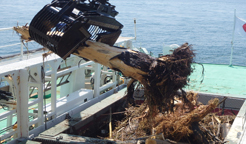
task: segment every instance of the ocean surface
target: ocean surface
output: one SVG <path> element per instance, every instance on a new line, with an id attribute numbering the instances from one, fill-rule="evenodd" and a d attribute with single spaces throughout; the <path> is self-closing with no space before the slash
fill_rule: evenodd
<path id="1" fill-rule="evenodd" d="M 109 2 L 117 7 L 115 8 L 120 14 L 115 18 L 124 25 L 122 36 L 130 37 L 134 37 L 134 25 L 133 21 L 135 17 L 137 21 L 137 40 L 133 43 L 135 47 L 145 47 L 149 51 L 153 52 L 157 56 L 159 52 L 161 54 L 163 45 L 178 44 L 180 45 L 186 42 L 193 45 L 196 55 L 195 62 L 204 63 L 229 64 L 231 49 L 231 43 L 233 34 L 234 16 L 234 9 L 236 9 L 236 13 L 238 17 L 246 19 L 246 0 L 191 0 L 187 1 L 181 0 L 123 0 L 110 0 Z M 46 4 L 51 2 L 51 0 L 0 0 L 0 28 L 5 28 L 19 25 L 20 26 L 30 22 L 37 12 Z M 246 39 L 235 32 L 234 43 L 234 48 L 232 64 L 246 66 Z M 0 46 L 12 44 L 20 42 L 19 36 L 11 30 L 9 31 L 0 31 Z M 8 48 L 0 48 L 0 56 L 4 56 L 17 53 L 20 51 L 20 46 L 13 46 Z M 40 45 L 33 43 L 28 44 L 29 49 L 32 49 L 41 47 Z"/>

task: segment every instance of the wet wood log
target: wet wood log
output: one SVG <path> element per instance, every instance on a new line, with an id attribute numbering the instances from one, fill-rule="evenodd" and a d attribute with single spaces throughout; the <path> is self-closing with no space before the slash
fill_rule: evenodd
<path id="1" fill-rule="evenodd" d="M 79 56 L 93 61 L 99 63 L 112 69 L 115 70 L 122 72 L 124 76 L 133 78 L 141 82 L 144 81 L 143 76 L 147 75 L 148 69 L 151 64 L 154 60 L 153 58 L 145 54 L 128 49 L 124 48 L 118 48 L 107 45 L 99 42 L 91 41 L 86 41 L 86 46 L 78 48 L 76 52 L 74 54 Z"/>
<path id="2" fill-rule="evenodd" d="M 132 78 L 138 81 L 145 86 L 145 96 L 147 97 L 148 105 L 150 105 L 150 110 L 157 109 L 163 109 L 163 105 L 165 107 L 164 110 L 172 109 L 173 105 L 173 98 L 177 91 L 186 85 L 187 85 L 187 78 L 192 71 L 191 64 L 193 61 L 194 54 L 190 46 L 187 42 L 180 47 L 174 50 L 173 54 L 164 56 L 157 58 L 152 57 L 146 54 L 128 49 L 110 46 L 99 42 L 89 40 L 85 42 L 84 46 L 79 47 L 73 54 L 93 61 L 99 63 L 112 69 L 118 71 L 122 72 L 124 76 Z M 29 35 L 27 27 L 20 27 L 15 29 L 16 31 L 22 34 L 22 38 L 29 40 Z"/>
<path id="3" fill-rule="evenodd" d="M 177 94 L 177 90 L 182 89 L 187 83 L 187 78 L 192 72 L 191 64 L 193 61 L 194 52 L 191 50 L 191 46 L 186 43 L 180 47 L 174 50 L 173 54 L 164 56 L 157 58 L 152 57 L 146 54 L 128 49 L 110 46 L 105 44 L 93 41 L 86 41 L 86 46 L 79 47 L 74 54 L 81 57 L 94 61 L 110 68 L 114 70 L 122 72 L 124 76 L 132 78 L 140 82 L 144 86 L 145 90 L 145 94 L 150 111 L 154 111 L 158 110 L 165 111 L 172 110 L 174 104 L 173 97 Z M 185 100 L 185 95 L 182 95 L 184 98 Z"/>

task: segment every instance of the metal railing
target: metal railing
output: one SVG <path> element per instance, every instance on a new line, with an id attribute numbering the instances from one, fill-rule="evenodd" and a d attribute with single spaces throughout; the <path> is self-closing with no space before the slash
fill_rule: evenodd
<path id="1" fill-rule="evenodd" d="M 7 45 L 0 46 L 0 49 L 12 46 L 21 45 L 20 50 L 20 57 L 22 61 L 23 57 L 23 43 L 21 42 L 19 43 L 18 43 Z M 11 28 L 0 28 L 0 32 L 3 31 L 13 30 L 13 27 L 9 27 Z"/>
<path id="2" fill-rule="evenodd" d="M 107 89 L 116 87 L 117 83 L 116 76 L 115 72 L 107 73 L 112 75 L 113 79 L 112 81 L 104 85 L 100 86 L 101 74 L 101 65 L 90 61 L 77 65 L 77 61 L 82 60 L 78 57 L 74 56 L 74 57 L 69 58 L 71 62 L 65 64 L 71 67 L 58 72 L 56 68 L 66 63 L 60 58 L 54 58 L 43 63 L 41 59 L 39 63 L 34 65 L 26 66 L 22 68 L 13 70 L 14 69 L 9 69 L 9 71 L 5 71 L 4 73 L 0 73 L 0 77 L 4 77 L 7 75 L 11 76 L 12 80 L 9 84 L 10 84 L 13 93 L 15 93 L 14 97 L 17 105 L 17 109 L 21 109 L 21 111 L 16 111 L 16 109 L 11 110 L 0 114 L 0 119 L 7 119 L 8 123 L 6 127 L 12 127 L 12 120 L 14 115 L 17 115 L 17 129 L 10 129 L 4 134 L 0 136 L 0 140 L 1 140 L 14 136 L 13 138 L 28 137 L 32 133 L 39 131 L 39 129 L 36 129 L 37 127 L 44 126 L 45 122 L 45 119 L 55 119 L 60 116 L 56 114 L 63 109 L 57 109 L 57 77 L 64 74 L 72 72 L 71 78 L 69 78 L 69 84 L 63 86 L 73 90 L 66 93 L 74 93 L 80 84 L 79 90 L 85 88 L 84 84 L 86 79 L 85 75 L 85 71 L 87 68 L 92 69 L 95 73 L 95 80 L 94 84 L 93 97 L 95 98 L 101 95 L 100 91 Z M 45 115 L 45 111 L 44 96 L 43 98 L 44 93 L 43 89 L 44 89 L 43 76 L 42 71 L 42 66 L 47 67 L 48 65 L 52 68 L 44 73 L 47 79 L 51 81 L 51 110 Z M 30 101 L 29 94 L 29 88 L 34 86 L 38 88 L 38 97 L 34 100 Z M 29 113 L 30 107 L 37 105 L 37 113 Z M 28 117 L 31 115 L 37 116 L 32 120 L 30 121 Z M 35 127 L 32 131 L 29 131 L 29 127 L 35 124 Z M 81 101 L 81 105 L 86 102 Z M 37 58 L 33 59 L 37 62 Z M 33 61 L 31 58 L 30 61 Z M 77 85 L 74 85 L 75 82 Z M 39 58 L 42 59 L 42 57 Z"/>
<path id="3" fill-rule="evenodd" d="M 65 61 L 54 54 L 45 58 L 49 60 L 44 61 L 42 56 L 24 61 L 20 61 L 17 63 L 8 64 L 14 66 L 0 66 L 0 69 L 5 69 L 0 74 L 0 78 L 2 78 L 8 82 L 10 91 L 14 94 L 14 100 L 16 101 L 16 109 L 7 111 L 4 113 L 0 113 L 0 120 L 7 119 L 7 123 L 5 128 L 6 132 L 0 135 L 0 141 L 6 139 L 17 139 L 21 137 L 28 137 L 32 134 L 38 134 L 46 129 L 45 124 L 47 119 L 57 122 L 61 121 L 61 115 L 57 115 L 65 112 L 63 109 L 58 108 L 57 103 L 57 78 L 68 73 L 72 73 L 69 79 L 69 83 L 61 86 L 60 96 L 70 95 L 74 92 L 78 90 L 85 89 L 85 85 L 86 79 L 85 70 L 90 69 L 94 72 L 94 84 L 91 96 L 92 99 L 101 96 L 102 92 L 108 89 L 115 88 L 119 81 L 117 75 L 116 71 L 108 72 L 110 71 L 103 72 L 100 64 L 95 63 L 91 61 L 85 62 L 78 64 L 82 59 L 76 56 L 72 56 Z M 50 111 L 46 110 L 46 105 L 49 103 L 44 103 L 44 93 L 45 81 L 50 81 L 51 86 L 50 90 L 51 95 L 50 102 Z M 101 85 L 101 74 L 104 73 L 111 75 L 112 79 L 111 81 L 105 84 Z M 29 94 L 32 87 L 36 87 L 38 92 L 38 98 L 30 101 Z M 30 108 L 36 105 L 36 112 L 38 113 L 30 112 Z M 13 122 L 14 117 L 17 118 L 17 127 L 13 128 L 14 127 Z M 71 111 L 78 111 L 75 107 L 67 111 L 64 113 L 69 113 Z M 81 104 L 86 103 L 87 100 L 81 99 Z M 68 67 L 58 71 L 58 67 Z M 34 126 L 35 129 L 29 130 L 30 126 Z M 29 116 L 35 117 L 30 121 Z M 68 105 L 74 105 L 71 103 L 69 104 L 69 100 L 67 103 Z M 49 67 L 49 71 L 44 69 Z M 17 109 L 22 109 L 20 111 L 15 110 Z M 30 65 L 26 64 L 30 61 Z M 24 67 L 16 67 L 22 65 Z M 65 93 L 64 89 L 68 89 Z M 10 79 L 6 78 L 7 75 Z M 35 61 L 35 64 L 32 63 Z"/>
<path id="4" fill-rule="evenodd" d="M 57 87 L 58 89 L 57 79 L 61 76 L 71 73 L 71 75 L 68 79 L 69 82 L 61 86 L 60 87 L 60 96 L 73 96 L 72 93 L 85 89 L 86 77 L 85 71 L 89 69 L 94 72 L 94 81 L 93 88 L 90 93 L 94 103 L 98 97 L 99 97 L 107 93 L 107 90 L 116 88 L 119 83 L 119 77 L 116 71 L 112 71 L 102 70 L 102 66 L 100 64 L 89 61 L 88 62 L 84 61 L 81 64 L 81 58 L 74 56 L 70 57 L 65 61 L 54 54 L 51 54 L 44 59 L 41 55 L 37 57 L 23 61 L 14 62 L 8 65 L 0 66 L 1 71 L 0 74 L 0 78 L 7 82 L 9 85 L 9 91 L 13 93 L 13 99 L 16 103 L 16 106 L 9 110 L 3 113 L 0 113 L 0 121 L 7 120 L 6 127 L 2 130 L 6 131 L 2 134 L 0 134 L 0 141 L 7 139 L 11 139 L 13 144 L 18 138 L 23 137 L 28 138 L 31 134 L 36 136 L 47 128 L 51 127 L 55 124 L 62 121 L 68 113 L 74 114 L 80 110 L 89 106 L 89 103 L 94 104 L 86 99 L 78 99 L 81 104 L 73 108 L 65 111 L 65 110 L 58 108 Z M 48 103 L 44 98 L 45 87 L 48 80 L 50 83 L 50 92 L 51 96 Z M 101 74 L 106 74 L 112 76 L 112 81 L 102 84 L 101 79 Z M 20 54 L 23 60 L 23 43 L 18 43 L 2 46 L 0 48 L 5 48 L 10 46 L 21 45 Z M 34 86 L 37 90 L 38 98 L 32 99 L 29 96 Z M 120 44 L 131 49 L 131 40 L 120 41 Z M 12 30 L 14 28 L 2 28 L 0 31 Z M 34 106 L 36 112 L 29 112 Z M 74 106 L 72 102 L 67 101 L 67 104 Z M 45 125 L 48 119 L 52 124 Z M 33 119 L 29 120 L 29 116 L 33 116 Z M 35 129 L 28 129 L 33 125 Z M 17 124 L 14 124 L 17 117 Z M 46 108 L 49 104 L 49 110 Z M 79 92 L 75 94 L 80 94 Z"/>
<path id="5" fill-rule="evenodd" d="M 0 31 L 13 30 L 13 27 L 8 27 L 10 28 L 0 28 Z"/>

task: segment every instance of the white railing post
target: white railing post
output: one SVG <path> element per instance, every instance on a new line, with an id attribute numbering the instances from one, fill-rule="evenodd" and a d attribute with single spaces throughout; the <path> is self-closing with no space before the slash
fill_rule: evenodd
<path id="1" fill-rule="evenodd" d="M 86 79 L 85 74 L 85 67 L 84 67 L 80 69 L 81 71 L 81 80 L 80 78 L 81 82 L 81 87 L 84 88 L 85 88 L 85 77 Z"/>
<path id="2" fill-rule="evenodd" d="M 23 43 L 21 41 L 21 59 L 22 61 L 24 57 L 23 54 Z"/>
<path id="3" fill-rule="evenodd" d="M 129 41 L 126 41 L 124 45 L 125 45 L 125 48 L 132 49 L 132 41 L 128 40 Z"/>
<path id="4" fill-rule="evenodd" d="M 113 73 L 112 77 L 113 75 L 112 82 L 116 84 L 113 85 L 113 88 L 115 88 L 117 84 L 117 73 L 119 72 L 116 71 L 111 72 Z"/>
<path id="5" fill-rule="evenodd" d="M 11 126 L 12 124 L 12 118 L 13 118 L 12 114 L 10 115 L 8 115 L 7 118 L 7 127 Z"/>
<path id="6" fill-rule="evenodd" d="M 83 68 L 79 65 L 78 64 L 78 69 L 73 71 L 72 75 L 71 76 L 72 88 L 72 92 L 76 91 L 84 87 L 85 83 L 84 85 L 85 81 L 85 76 L 84 72 L 85 70 L 84 66 Z M 76 64 L 81 62 L 81 61 L 83 62 L 84 60 L 80 60 L 82 59 L 78 57 L 74 57 L 74 63 Z"/>
<path id="7" fill-rule="evenodd" d="M 12 30 L 13 28 L 14 27 L 11 27 L 7 28 L 0 28 L 0 31 Z"/>
<path id="8" fill-rule="evenodd" d="M 54 65 L 52 67 L 53 74 L 52 72 L 51 77 L 51 112 L 54 112 L 54 116 L 53 114 L 52 118 L 56 118 L 56 108 L 57 104 L 56 106 L 57 96 L 57 69 L 59 65 L 60 64 L 54 63 Z"/>
<path id="9" fill-rule="evenodd" d="M 29 128 L 28 124 L 29 120 L 28 115 L 28 90 L 28 71 L 26 69 L 23 69 L 19 70 L 19 81 L 18 85 L 19 87 L 17 97 L 17 117 L 18 133 L 18 137 L 28 137 L 29 135 Z"/>
<path id="10" fill-rule="evenodd" d="M 231 49 L 230 62 L 229 66 L 232 67 L 232 59 L 233 55 L 234 43 L 235 27 L 236 19 L 236 9 L 234 9 L 234 24 L 232 38 L 231 45 Z"/>
<path id="11" fill-rule="evenodd" d="M 43 104 L 43 100 L 44 94 L 43 89 L 44 85 L 43 80 L 44 79 L 43 72 L 43 68 L 42 70 L 41 65 L 33 67 L 29 67 L 29 72 L 26 73 L 30 74 L 27 76 L 32 78 L 27 78 L 29 79 L 28 81 L 28 85 L 27 87 L 29 91 L 30 86 L 34 86 L 38 88 L 38 93 L 37 91 L 38 98 L 36 100 L 38 101 L 37 105 L 38 104 L 37 108 L 38 112 L 37 114 L 38 118 L 37 122 L 34 124 L 37 124 L 37 126 L 40 126 L 44 124 L 43 119 L 44 119 Z M 31 106 L 34 104 L 29 104 L 29 106 Z M 29 95 L 28 98 L 29 100 Z M 33 123 L 32 121 L 31 123 Z M 30 123 L 29 125 L 31 125 Z"/>
<path id="12" fill-rule="evenodd" d="M 44 97 L 43 92 L 43 84 L 39 84 L 38 91 L 38 99 L 40 100 L 38 104 L 38 120 L 39 118 L 38 126 L 39 126 L 43 125 L 44 121 L 43 123 L 43 116 L 44 118 L 43 113 L 43 95 Z"/>
<path id="13" fill-rule="evenodd" d="M 95 63 L 94 66 L 95 70 L 94 79 L 94 97 L 98 97 L 100 94 L 100 88 L 101 74 L 101 65 L 97 63 Z"/>
<path id="14" fill-rule="evenodd" d="M 135 35 L 134 39 L 136 40 L 137 35 L 136 30 L 136 18 L 134 18 L 134 33 Z"/>
<path id="15" fill-rule="evenodd" d="M 39 68 L 37 69 L 39 73 L 37 74 L 41 77 L 40 78 L 38 86 L 38 98 L 40 101 L 38 103 L 38 117 L 39 121 L 38 122 L 38 126 L 40 126 L 44 124 L 43 120 L 44 116 L 43 108 L 44 104 L 43 106 L 44 93 L 43 89 L 44 85 L 42 82 L 42 76 L 41 78 L 42 73 L 41 71 L 41 67 L 37 67 Z"/>

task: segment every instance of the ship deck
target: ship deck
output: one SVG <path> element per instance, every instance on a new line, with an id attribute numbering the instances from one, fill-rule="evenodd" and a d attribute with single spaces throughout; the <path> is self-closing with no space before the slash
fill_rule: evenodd
<path id="1" fill-rule="evenodd" d="M 231 66 L 227 65 L 211 64 L 202 64 L 203 66 L 202 66 L 198 64 L 193 64 L 194 70 L 192 74 L 190 75 L 189 80 L 189 86 L 186 87 L 186 90 L 190 90 L 204 93 L 208 93 L 221 95 L 226 96 L 238 98 L 245 98 L 246 94 L 246 67 L 240 66 Z M 204 75 L 202 76 L 203 67 L 204 67 Z"/>

